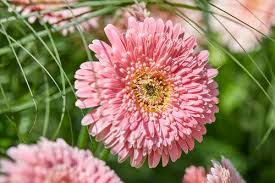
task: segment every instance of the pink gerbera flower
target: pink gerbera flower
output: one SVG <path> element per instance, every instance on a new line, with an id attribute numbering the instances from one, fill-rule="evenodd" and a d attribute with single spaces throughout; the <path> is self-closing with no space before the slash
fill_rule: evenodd
<path id="1" fill-rule="evenodd" d="M 66 144 L 62 139 L 58 139 L 55 143 L 42 138 L 39 143 L 35 145 L 26 145 L 22 144 L 17 147 L 13 147 L 8 150 L 8 154 L 11 160 L 1 160 L 0 166 L 1 164 L 0 172 L 5 173 L 0 178 L 0 183 L 121 183 L 119 177 L 102 161 L 92 156 L 91 151 L 80 150 L 76 148 L 73 148 Z"/>
<path id="2" fill-rule="evenodd" d="M 90 7 L 85 7 L 66 9 L 68 5 L 78 2 L 78 0 L 10 0 L 11 3 L 15 5 L 15 10 L 19 12 L 23 15 L 27 15 L 34 12 L 39 12 L 44 10 L 48 10 L 52 9 L 61 8 L 61 10 L 49 12 L 49 13 L 42 14 L 41 20 L 50 24 L 55 27 L 60 27 L 65 25 L 71 22 L 74 18 L 77 19 L 81 17 L 86 17 L 91 11 Z M 85 31 L 89 30 L 89 29 L 98 27 L 98 23 L 97 18 L 91 18 L 77 25 L 78 27 L 79 25 L 80 30 Z M 75 30 L 75 26 L 71 26 L 71 27 L 62 30 L 63 35 L 65 35 L 70 32 L 74 32 Z M 32 23 L 38 18 L 35 16 L 30 16 L 28 19 L 30 23 Z"/>
<path id="3" fill-rule="evenodd" d="M 213 161 L 213 166 L 211 169 L 211 170 L 207 176 L 207 183 L 246 183 L 234 167 L 229 160 L 222 157 L 221 163 L 217 162 L 218 161 Z"/>
<path id="4" fill-rule="evenodd" d="M 206 172 L 204 168 L 203 167 L 199 167 L 191 166 L 187 168 L 186 167 L 185 174 L 183 179 L 183 183 L 205 183 L 207 182 L 206 177 Z"/>
<path id="5" fill-rule="evenodd" d="M 230 14 L 229 15 L 220 10 L 212 6 L 212 11 L 216 12 L 223 16 L 216 15 L 217 20 L 211 16 L 210 21 L 211 28 L 215 31 L 219 33 L 222 41 L 224 43 L 233 51 L 238 52 L 243 52 L 242 46 L 246 51 L 250 51 L 256 47 L 257 47 L 260 40 L 263 36 L 262 34 L 269 35 L 270 32 L 273 21 L 274 23 L 275 15 L 274 11 L 275 5 L 275 0 L 215 0 L 211 3 Z M 244 23 L 248 24 L 250 26 L 259 31 L 259 32 L 256 31 L 244 24 Z M 240 19 L 237 21 L 234 17 Z M 240 20 L 245 23 L 238 21 Z M 230 15 L 234 16 L 232 18 Z"/>
<path id="6" fill-rule="evenodd" d="M 105 32 L 110 42 L 111 46 L 102 41 L 96 40 L 88 47 L 95 52 L 99 62 L 84 62 L 75 75 L 76 81 L 75 86 L 77 90 L 76 94 L 79 98 L 75 104 L 80 108 L 98 107 L 83 118 L 82 124 L 89 127 L 89 132 L 100 141 L 104 141 L 107 148 L 111 148 L 112 153 L 117 154 L 120 163 L 129 157 L 132 167 L 141 167 L 147 156 L 149 167 L 156 167 L 162 158 L 162 165 L 166 166 L 170 158 L 174 163 L 181 155 L 183 150 L 186 153 L 194 148 L 194 140 L 202 142 L 202 137 L 206 132 L 205 124 L 215 121 L 214 114 L 218 111 L 217 84 L 213 79 L 217 74 L 217 70 L 211 68 L 208 64 L 208 51 L 195 52 L 196 42 L 194 36 L 187 37 L 179 24 L 174 25 L 171 21 L 164 22 L 160 19 L 147 18 L 141 23 L 132 18 L 129 19 L 127 32 L 122 32 L 112 25 L 107 25 Z"/>

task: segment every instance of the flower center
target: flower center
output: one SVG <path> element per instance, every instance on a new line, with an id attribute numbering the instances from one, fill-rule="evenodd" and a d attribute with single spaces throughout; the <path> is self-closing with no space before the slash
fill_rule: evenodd
<path id="1" fill-rule="evenodd" d="M 161 73 L 157 71 L 153 71 L 147 72 L 145 70 L 136 72 L 130 86 L 133 91 L 137 101 L 138 105 L 146 110 L 146 111 L 151 112 L 157 112 L 165 110 L 169 102 L 170 98 L 171 88 L 170 84 L 164 77 Z"/>

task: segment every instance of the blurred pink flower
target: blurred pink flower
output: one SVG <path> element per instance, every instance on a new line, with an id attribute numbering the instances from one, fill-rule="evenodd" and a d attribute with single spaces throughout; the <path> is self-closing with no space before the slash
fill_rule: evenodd
<path id="1" fill-rule="evenodd" d="M 146 8 L 146 4 L 143 2 L 139 3 L 136 3 L 132 5 L 119 9 L 116 13 L 114 17 L 113 15 L 111 22 L 117 27 L 121 29 L 126 29 L 127 27 L 128 18 L 130 17 L 134 17 L 135 18 L 139 21 L 145 21 L 143 20 L 147 17 L 149 17 L 150 13 Z"/>
<path id="2" fill-rule="evenodd" d="M 8 154 L 11 160 L 1 160 L 1 164 L 0 172 L 5 173 L 0 178 L 0 183 L 121 183 L 119 177 L 102 161 L 92 156 L 91 151 L 79 150 L 79 149 L 70 147 L 66 142 L 59 138 L 55 143 L 42 138 L 36 145 L 27 145 L 21 144 L 17 147 L 13 147 L 8 150 Z"/>
<path id="3" fill-rule="evenodd" d="M 15 9 L 16 11 L 21 13 L 21 15 L 26 16 L 30 14 L 30 13 L 43 11 L 52 9 L 61 8 L 61 10 L 54 11 L 47 13 L 41 15 L 40 21 L 46 22 L 57 28 L 65 25 L 69 23 L 71 23 L 74 18 L 76 19 L 80 17 L 85 18 L 91 11 L 92 10 L 88 7 L 73 8 L 69 9 L 64 9 L 68 6 L 73 3 L 78 2 L 78 0 L 10 0 L 8 1 L 15 5 Z M 99 27 L 98 26 L 98 19 L 96 18 L 90 18 L 88 20 L 78 24 L 79 29 L 83 31 L 87 31 L 93 28 Z M 75 26 L 71 26 L 68 28 L 66 28 L 62 30 L 63 35 L 67 35 L 67 34 L 75 31 Z M 37 18 L 37 16 L 30 16 L 27 20 L 31 23 L 35 22 Z"/>
<path id="4" fill-rule="evenodd" d="M 205 183 L 207 182 L 206 177 L 206 172 L 204 168 L 203 167 L 199 167 L 191 166 L 187 168 L 186 167 L 185 174 L 183 179 L 183 183 Z"/>
<path id="5" fill-rule="evenodd" d="M 246 183 L 234 167 L 229 160 L 222 157 L 221 163 L 214 161 L 213 162 L 213 166 L 210 171 L 208 175 L 207 173 L 207 183 Z"/>
<path id="6" fill-rule="evenodd" d="M 182 150 L 186 153 L 194 148 L 194 140 L 202 142 L 202 137 L 206 132 L 205 124 L 215 122 L 214 114 L 218 111 L 217 84 L 213 79 L 217 74 L 217 70 L 211 68 L 208 64 L 208 51 L 195 52 L 196 42 L 194 37 L 187 37 L 179 24 L 174 25 L 171 21 L 164 22 L 160 19 L 147 18 L 141 23 L 132 18 L 129 19 L 127 32 L 122 32 L 112 25 L 106 26 L 105 32 L 110 42 L 111 46 L 100 40 L 94 40 L 89 48 L 94 51 L 100 62 L 84 62 L 75 75 L 76 81 L 75 86 L 77 90 L 76 94 L 79 98 L 75 104 L 80 108 L 88 108 L 100 106 L 83 117 L 82 124 L 89 127 L 89 133 L 99 141 L 104 141 L 107 148 L 111 148 L 112 153 L 117 154 L 120 163 L 129 157 L 132 167 L 140 167 L 148 156 L 149 167 L 156 167 L 162 158 L 162 165 L 166 166 L 170 159 L 174 162 L 181 156 Z"/>
<path id="7" fill-rule="evenodd" d="M 268 36 L 271 30 L 272 22 L 275 18 L 275 10 L 274 12 L 275 4 L 275 0 L 215 0 L 211 3 L 230 14 L 236 18 L 232 17 L 229 15 L 214 7 L 211 7 L 211 10 L 224 16 L 215 15 L 219 21 L 210 15 L 210 24 L 212 29 L 220 34 L 220 37 L 223 43 L 227 45 L 232 51 L 238 52 L 242 52 L 243 50 L 237 42 L 238 41 L 246 51 L 250 51 L 256 47 L 257 47 L 259 42 L 263 35 L 257 32 L 243 23 L 242 23 L 235 18 L 239 19 L 255 29 Z M 231 36 L 234 35 L 235 39 Z"/>

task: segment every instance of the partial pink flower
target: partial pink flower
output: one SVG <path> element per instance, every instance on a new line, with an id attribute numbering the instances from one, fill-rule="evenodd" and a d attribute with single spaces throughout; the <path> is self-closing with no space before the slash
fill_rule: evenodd
<path id="1" fill-rule="evenodd" d="M 206 131 L 205 124 L 215 122 L 215 114 L 218 110 L 217 84 L 213 79 L 219 72 L 208 65 L 208 51 L 195 52 L 196 42 L 194 36 L 186 36 L 182 27 L 178 24 L 174 25 L 171 21 L 164 22 L 160 19 L 147 18 L 142 22 L 137 21 L 133 18 L 129 18 L 128 28 L 124 33 L 112 25 L 106 25 L 105 32 L 111 45 L 96 39 L 89 47 L 95 54 L 100 62 L 84 62 L 75 75 L 76 81 L 75 86 L 78 99 L 75 105 L 81 108 L 90 108 L 98 106 L 83 118 L 82 125 L 89 126 L 89 133 L 99 141 L 103 141 L 107 148 L 111 148 L 111 152 L 118 155 L 119 163 L 130 157 L 130 162 L 133 167 L 140 167 L 148 157 L 149 168 L 156 167 L 162 158 L 162 165 L 166 166 L 171 158 L 173 162 L 181 157 L 182 151 L 186 153 L 194 148 L 195 140 L 201 142 Z"/>
<path id="2" fill-rule="evenodd" d="M 187 168 L 186 167 L 185 174 L 183 179 L 183 183 L 207 183 L 206 176 L 206 172 L 204 168 L 202 167 L 191 166 Z"/>
<path id="3" fill-rule="evenodd" d="M 0 172 L 4 173 L 0 178 L 0 183 L 121 183 L 119 177 L 102 161 L 96 158 L 88 151 L 70 147 L 63 139 L 59 139 L 55 142 L 52 142 L 45 139 L 41 139 L 38 144 L 30 145 L 21 144 L 17 147 L 10 148 L 7 153 L 12 160 L 0 160 Z"/>
<path id="4" fill-rule="evenodd" d="M 271 30 L 272 22 L 274 21 L 275 17 L 274 9 L 275 5 L 275 0 L 215 0 L 212 3 L 224 11 L 222 11 L 212 6 L 211 10 L 221 15 L 216 15 L 215 14 L 216 18 L 210 16 L 210 23 L 211 27 L 214 31 L 218 32 L 223 43 L 227 45 L 232 51 L 237 52 L 243 52 L 242 46 L 246 51 L 250 51 L 254 49 L 258 46 L 263 34 L 268 36 Z M 249 27 L 250 26 L 257 30 L 256 31 Z M 226 14 L 225 12 L 229 13 L 230 15 Z M 245 25 L 244 23 L 248 24 L 249 26 Z M 240 42 L 241 46 L 237 43 Z M 238 18 L 239 20 L 235 19 Z M 241 20 L 242 22 L 238 21 Z"/>
<path id="5" fill-rule="evenodd" d="M 213 166 L 210 171 L 208 175 L 207 173 L 207 183 L 245 183 L 245 182 L 238 172 L 229 160 L 222 157 L 221 163 L 217 162 L 218 161 L 213 161 Z"/>
<path id="6" fill-rule="evenodd" d="M 88 14 L 91 13 L 91 9 L 88 7 L 72 8 L 70 9 L 66 7 L 70 5 L 73 3 L 78 2 L 78 0 L 9 0 L 11 3 L 15 5 L 15 10 L 19 12 L 23 15 L 26 16 L 34 12 L 39 12 L 47 10 L 61 8 L 61 10 L 54 11 L 47 13 L 41 15 L 41 17 L 40 21 L 46 22 L 57 28 L 65 25 L 72 22 L 75 19 L 87 17 Z M 78 24 L 79 29 L 83 31 L 87 31 L 93 28 L 97 28 L 98 26 L 98 19 L 96 18 L 90 18 L 88 20 Z M 66 35 L 75 31 L 75 26 L 70 26 L 70 27 L 62 30 L 63 35 Z M 30 16 L 27 20 L 31 23 L 35 22 L 37 18 L 36 16 Z"/>
<path id="7" fill-rule="evenodd" d="M 117 27 L 121 29 L 126 29 L 127 27 L 128 18 L 130 17 L 134 17 L 135 18 L 139 21 L 144 21 L 144 19 L 150 15 L 150 12 L 147 10 L 145 2 L 140 2 L 142 3 L 136 3 L 132 5 L 120 9 L 116 12 L 115 16 L 112 17 L 112 23 Z"/>

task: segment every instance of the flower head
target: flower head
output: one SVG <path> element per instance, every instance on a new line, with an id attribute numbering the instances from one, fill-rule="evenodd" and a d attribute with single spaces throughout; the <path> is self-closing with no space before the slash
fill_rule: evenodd
<path id="1" fill-rule="evenodd" d="M 207 179 L 206 181 L 206 172 L 204 168 L 203 167 L 199 167 L 191 166 L 187 168 L 186 168 L 184 177 L 183 179 L 183 183 L 206 183 Z"/>
<path id="2" fill-rule="evenodd" d="M 207 173 L 207 183 L 246 183 L 234 167 L 229 160 L 222 157 L 221 163 L 217 162 L 218 161 L 213 161 L 213 166 L 210 171 L 208 175 Z"/>
<path id="3" fill-rule="evenodd" d="M 36 145 L 26 145 L 22 144 L 17 147 L 13 147 L 8 150 L 8 154 L 11 160 L 1 160 L 0 165 L 0 172 L 5 173 L 0 178 L 1 183 L 77 183 L 121 183 L 119 177 L 102 161 L 92 156 L 91 151 L 80 150 L 76 148 L 72 148 L 61 139 L 58 139 L 55 143 L 42 138 Z"/>
<path id="4" fill-rule="evenodd" d="M 126 32 L 122 32 L 112 25 L 106 26 L 105 31 L 111 45 L 95 39 L 89 48 L 94 51 L 100 62 L 84 62 L 75 75 L 76 81 L 75 86 L 77 90 L 76 94 L 78 98 L 76 105 L 80 108 L 98 107 L 83 118 L 82 124 L 89 127 L 89 133 L 105 143 L 106 147 L 111 148 L 112 153 L 117 154 L 120 163 L 130 157 L 131 166 L 140 167 L 148 156 L 149 167 L 156 167 L 162 158 L 162 165 L 166 166 L 170 158 L 174 163 L 181 155 L 183 150 L 186 153 L 194 148 L 194 140 L 202 142 L 202 137 L 206 132 L 205 124 L 215 121 L 214 114 L 218 111 L 217 84 L 213 79 L 217 74 L 217 70 L 211 68 L 208 64 L 208 51 L 195 52 L 196 43 L 195 38 L 186 36 L 180 24 L 173 25 L 171 21 L 164 22 L 160 19 L 147 18 L 142 22 L 137 21 L 133 18 L 129 18 L 128 28 Z"/>
<path id="5" fill-rule="evenodd" d="M 267 36 L 270 32 L 272 24 L 275 20 L 274 14 L 275 2 L 274 0 L 214 0 L 212 3 L 216 6 L 222 10 L 217 9 L 216 7 L 212 6 L 212 11 L 216 12 L 222 16 L 215 15 L 215 17 L 211 16 L 210 21 L 211 28 L 215 31 L 219 33 L 222 41 L 224 43 L 233 51 L 238 52 L 242 52 L 244 47 L 245 51 L 250 51 L 255 48 L 258 44 L 263 34 Z"/>
<path id="6" fill-rule="evenodd" d="M 90 7 L 85 7 L 65 9 L 66 8 L 73 3 L 78 2 L 78 0 L 10 0 L 11 3 L 15 5 L 15 10 L 19 12 L 23 15 L 29 15 L 30 13 L 37 12 L 54 9 L 60 8 L 60 10 L 56 10 L 46 13 L 42 13 L 40 21 L 46 22 L 57 28 L 65 25 L 72 22 L 72 20 L 77 19 L 81 17 L 87 17 L 88 13 L 92 12 L 91 11 Z M 77 25 L 81 31 L 87 30 L 98 27 L 98 23 L 97 18 L 91 18 L 86 21 L 84 21 Z M 75 26 L 71 26 L 71 27 L 63 29 L 62 31 L 63 35 L 65 35 L 70 32 L 74 32 L 75 30 Z M 33 15 L 28 18 L 29 22 L 32 23 L 37 19 L 37 18 L 38 17 Z"/>

